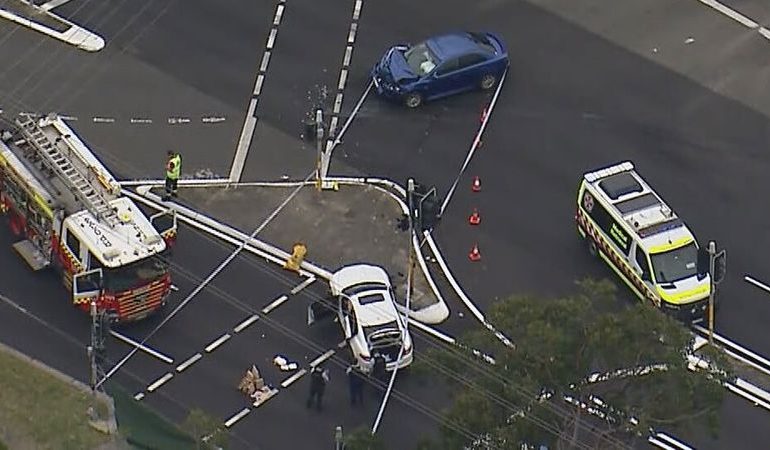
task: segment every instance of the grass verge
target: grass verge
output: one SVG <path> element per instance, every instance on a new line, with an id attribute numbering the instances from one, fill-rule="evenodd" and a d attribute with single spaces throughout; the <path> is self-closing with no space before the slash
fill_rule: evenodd
<path id="1" fill-rule="evenodd" d="M 11 448 L 70 449 L 91 449 L 109 440 L 109 437 L 95 430 L 89 426 L 86 412 L 92 400 L 90 395 L 43 370 L 16 356 L 0 350 L 0 439 Z M 7 448 L 0 444 L 0 449 Z"/>

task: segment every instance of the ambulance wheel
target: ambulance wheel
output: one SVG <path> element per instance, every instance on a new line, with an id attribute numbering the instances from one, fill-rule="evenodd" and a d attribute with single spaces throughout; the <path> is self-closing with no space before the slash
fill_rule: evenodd
<path id="1" fill-rule="evenodd" d="M 588 248 L 588 252 L 594 257 L 598 257 L 598 249 L 595 242 L 591 239 L 588 239 L 588 245 L 587 243 Z"/>

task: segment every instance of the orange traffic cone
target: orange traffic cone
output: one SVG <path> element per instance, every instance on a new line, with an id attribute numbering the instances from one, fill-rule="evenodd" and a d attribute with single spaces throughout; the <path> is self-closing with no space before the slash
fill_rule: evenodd
<path id="1" fill-rule="evenodd" d="M 474 207 L 473 212 L 469 218 L 469 224 L 472 225 L 477 225 L 479 224 L 481 220 L 480 215 L 477 209 L 475 208 Z"/>
<path id="2" fill-rule="evenodd" d="M 476 245 L 475 243 L 469 254 L 469 259 L 474 262 L 478 261 L 481 259 L 481 255 L 479 251 L 477 243 Z"/>
<path id="3" fill-rule="evenodd" d="M 476 175 L 473 179 L 472 186 L 472 191 L 475 192 L 479 192 L 481 189 L 480 178 L 477 176 Z"/>

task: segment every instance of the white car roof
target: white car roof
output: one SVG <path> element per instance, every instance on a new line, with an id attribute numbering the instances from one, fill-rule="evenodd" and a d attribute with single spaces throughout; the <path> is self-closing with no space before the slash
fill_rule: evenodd
<path id="1" fill-rule="evenodd" d="M 387 273 L 382 267 L 366 264 L 357 264 L 342 268 L 333 274 L 330 283 L 333 290 L 339 293 L 352 286 L 370 283 L 379 285 L 360 291 L 348 296 L 352 304 L 359 322 L 363 326 L 373 326 L 397 320 L 399 316 L 391 294 L 391 284 Z"/>

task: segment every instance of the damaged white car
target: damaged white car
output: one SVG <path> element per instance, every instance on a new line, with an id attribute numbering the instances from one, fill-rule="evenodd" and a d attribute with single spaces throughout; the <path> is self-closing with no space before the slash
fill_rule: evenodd
<path id="1" fill-rule="evenodd" d="M 361 366 L 366 369 L 373 369 L 375 356 L 381 355 L 384 359 L 386 371 L 394 370 L 397 364 L 400 369 L 412 364 L 413 356 L 412 340 L 404 323 L 404 319 L 398 311 L 394 302 L 394 292 L 387 273 L 381 267 L 364 264 L 358 264 L 345 267 L 333 274 L 330 284 L 332 295 L 338 299 L 338 319 L 353 354 Z M 403 353 L 399 364 L 397 358 L 403 345 Z"/>

